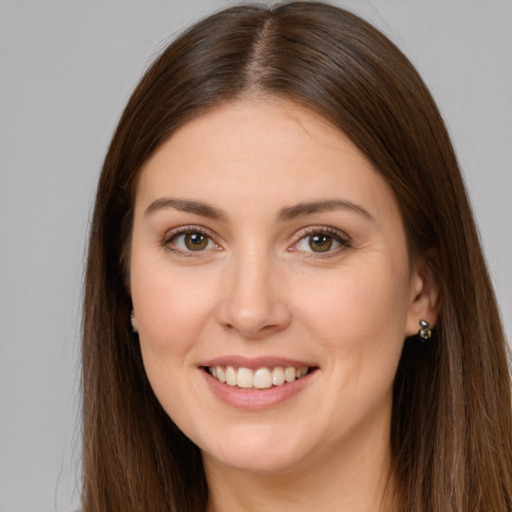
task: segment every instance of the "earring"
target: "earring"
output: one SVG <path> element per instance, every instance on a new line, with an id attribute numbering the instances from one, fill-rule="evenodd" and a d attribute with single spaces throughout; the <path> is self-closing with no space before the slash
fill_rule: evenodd
<path id="1" fill-rule="evenodd" d="M 429 340 L 430 339 L 432 335 L 432 331 L 428 322 L 423 319 L 419 321 L 421 328 L 418 333 L 418 335 L 421 339 L 423 341 Z"/>
<path id="2" fill-rule="evenodd" d="M 136 324 L 136 321 L 132 313 L 130 316 L 130 320 L 132 327 L 133 332 L 137 333 L 138 331 Z"/>

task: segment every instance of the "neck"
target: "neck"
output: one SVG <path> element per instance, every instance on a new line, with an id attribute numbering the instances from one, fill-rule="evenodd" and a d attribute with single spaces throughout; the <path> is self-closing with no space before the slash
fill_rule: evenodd
<path id="1" fill-rule="evenodd" d="M 271 473 L 245 471 L 223 465 L 207 456 L 203 456 L 209 491 L 208 512 L 255 512 L 279 510 L 281 512 L 309 512 L 313 510 L 317 512 L 387 512 L 392 510 L 389 499 L 393 490 L 392 480 L 388 478 L 390 466 L 389 445 L 389 432 L 379 432 L 369 441 L 365 435 L 364 450 L 354 437 L 342 447 L 332 450 L 332 446 L 324 453 L 320 453 L 298 462 L 293 468 Z"/>

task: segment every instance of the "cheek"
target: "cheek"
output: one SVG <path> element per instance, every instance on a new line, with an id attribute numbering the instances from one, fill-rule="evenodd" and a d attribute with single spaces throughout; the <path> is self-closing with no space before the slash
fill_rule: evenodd
<path id="1" fill-rule="evenodd" d="M 408 270 L 392 269 L 387 263 L 380 266 L 374 265 L 340 270 L 337 274 L 321 282 L 316 282 L 314 286 L 307 286 L 307 290 L 299 289 L 294 292 L 297 297 L 302 297 L 299 301 L 300 315 L 319 336 L 324 347 L 330 352 L 357 355 L 371 349 L 383 354 L 390 350 L 393 358 L 405 339 L 405 327 L 408 303 Z"/>
<path id="2" fill-rule="evenodd" d="M 300 304 L 302 317 L 309 332 L 315 334 L 318 349 L 323 353 L 323 369 L 326 376 L 323 394 L 327 397 L 335 397 L 318 406 L 318 414 L 329 418 L 328 423 L 336 426 L 329 435 L 337 436 L 339 432 L 354 429 L 370 416 L 383 414 L 386 418 L 389 411 L 391 392 L 405 336 L 405 325 L 407 305 L 407 274 L 402 273 L 374 272 L 368 266 L 365 272 L 354 272 L 325 282 L 322 287 L 315 287 Z"/>
<path id="3" fill-rule="evenodd" d="M 169 265 L 139 266 L 132 272 L 132 300 L 138 326 L 138 333 L 144 367 L 152 388 L 162 406 L 169 416 L 188 431 L 193 427 L 187 423 L 189 416 L 196 418 L 187 406 L 190 402 L 188 395 L 192 393 L 190 375 L 196 372 L 197 350 L 211 312 L 215 287 L 213 282 L 202 277 L 198 280 L 198 271 L 194 278 L 187 276 L 187 272 L 176 273 L 169 270 Z"/>
<path id="4" fill-rule="evenodd" d="M 141 345 L 148 345 L 151 350 L 160 351 L 172 350 L 173 354 L 187 350 L 203 329 L 213 307 L 215 286 L 212 280 L 193 272 L 172 272 L 164 265 L 156 265 L 132 272 L 132 297 L 134 312 L 138 323 Z M 141 269 L 140 265 L 131 268 Z"/>

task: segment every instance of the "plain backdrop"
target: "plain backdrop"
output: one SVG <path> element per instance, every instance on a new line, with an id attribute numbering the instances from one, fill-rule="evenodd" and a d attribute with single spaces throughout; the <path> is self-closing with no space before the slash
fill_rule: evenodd
<path id="1" fill-rule="evenodd" d="M 81 285 L 86 235 L 96 181 L 108 142 L 125 102 L 147 65 L 184 26 L 212 11 L 235 2 L 216 0 L 158 1 L 0 0 L 0 467 L 0 512 L 74 511 L 79 505 L 80 450 L 78 372 Z M 512 246 L 511 209 L 512 171 L 512 0 L 405 0 L 337 1 L 375 23 L 412 59 L 432 91 L 447 122 L 467 183 L 510 340 L 512 329 Z"/>

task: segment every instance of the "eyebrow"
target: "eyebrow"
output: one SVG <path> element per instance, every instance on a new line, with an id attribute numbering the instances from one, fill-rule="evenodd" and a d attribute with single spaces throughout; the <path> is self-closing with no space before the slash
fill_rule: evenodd
<path id="1" fill-rule="evenodd" d="M 368 211 L 361 206 L 352 202 L 340 199 L 331 199 L 329 200 L 325 200 L 309 202 L 302 202 L 296 205 L 290 207 L 286 207 L 280 210 L 278 217 L 281 220 L 290 220 L 308 214 L 326 212 L 324 211 L 342 210 L 349 211 L 360 214 L 369 219 L 373 219 Z"/>
<path id="2" fill-rule="evenodd" d="M 144 212 L 145 216 L 149 216 L 155 213 L 156 211 L 167 208 L 172 208 L 177 210 L 191 213 L 205 217 L 216 219 L 221 219 L 225 217 L 225 214 L 220 210 L 205 203 L 192 200 L 171 198 L 163 197 L 165 198 L 160 198 L 154 201 L 148 206 Z"/>
<path id="3" fill-rule="evenodd" d="M 282 221 L 291 220 L 298 217 L 310 214 L 336 210 L 342 210 L 357 213 L 372 220 L 372 218 L 368 211 L 361 206 L 350 201 L 339 199 L 330 199 L 310 202 L 302 202 L 289 207 L 285 207 L 279 211 L 278 219 Z M 162 209 L 171 208 L 181 211 L 192 213 L 201 216 L 214 219 L 225 219 L 226 215 L 223 211 L 203 202 L 192 200 L 163 197 L 152 202 L 145 210 L 144 215 L 149 216 Z"/>

